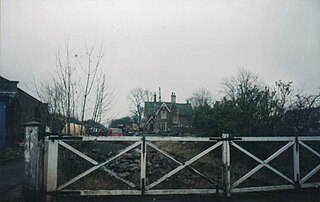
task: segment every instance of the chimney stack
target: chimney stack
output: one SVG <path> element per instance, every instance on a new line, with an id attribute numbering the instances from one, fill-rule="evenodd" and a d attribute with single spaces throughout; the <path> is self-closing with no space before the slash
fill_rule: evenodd
<path id="1" fill-rule="evenodd" d="M 156 96 L 156 92 L 154 92 L 154 102 L 158 101 L 157 100 Z"/>
<path id="2" fill-rule="evenodd" d="M 171 97 L 171 103 L 176 103 L 176 97 L 175 93 L 172 92 Z"/>
<path id="3" fill-rule="evenodd" d="M 159 101 L 161 104 L 161 87 L 159 87 Z"/>

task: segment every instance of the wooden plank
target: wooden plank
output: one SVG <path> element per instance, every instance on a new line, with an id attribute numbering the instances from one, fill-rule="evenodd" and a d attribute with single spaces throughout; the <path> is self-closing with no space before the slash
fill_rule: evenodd
<path id="1" fill-rule="evenodd" d="M 57 190 L 61 190 L 77 181 L 78 180 L 84 177 L 94 171 L 105 165 L 110 162 L 121 156 L 127 152 L 131 150 L 140 144 L 141 144 L 141 142 L 137 142 L 129 146 L 116 155 L 110 158 L 104 162 L 92 167 L 92 168 L 89 169 L 78 175 L 67 182 L 61 185 L 57 188 Z"/>
<path id="2" fill-rule="evenodd" d="M 152 190 L 146 190 L 145 193 L 147 195 L 167 195 L 184 194 L 216 194 L 216 190 L 213 188 L 211 189 L 170 189 Z M 223 190 L 219 190 L 220 194 L 222 191 Z"/>
<path id="3" fill-rule="evenodd" d="M 320 136 L 299 136 L 299 140 L 302 141 L 320 141 Z"/>
<path id="4" fill-rule="evenodd" d="M 300 186 L 300 176 L 301 178 L 300 173 L 300 154 L 299 150 L 300 151 L 298 139 L 297 140 L 296 138 L 295 143 L 292 148 L 293 152 L 293 168 L 294 174 L 293 172 L 293 177 L 295 184 L 296 188 L 299 188 Z"/>
<path id="5" fill-rule="evenodd" d="M 155 186 L 159 184 L 170 177 L 186 167 L 187 166 L 199 159 L 201 158 L 213 150 L 223 144 L 221 143 L 223 142 L 219 142 L 214 145 L 203 151 L 189 160 L 184 163 L 186 164 L 179 166 L 162 177 L 146 187 L 147 190 L 150 189 Z"/>
<path id="6" fill-rule="evenodd" d="M 237 188 L 233 189 L 232 192 L 232 193 L 236 193 L 253 192 L 270 191 L 285 190 L 293 189 L 295 188 L 294 185 L 276 185 L 272 186 L 265 186 L 253 187 Z"/>
<path id="7" fill-rule="evenodd" d="M 56 191 L 57 185 L 57 179 L 58 161 L 58 141 L 48 141 L 48 152 L 47 171 L 47 178 L 46 183 L 47 181 L 46 188 L 47 192 L 51 192 Z"/>
<path id="8" fill-rule="evenodd" d="M 320 154 L 312 148 L 301 141 L 299 141 L 299 144 L 306 148 L 307 149 L 318 157 L 320 158 Z"/>
<path id="9" fill-rule="evenodd" d="M 222 149 L 222 153 L 223 169 L 223 180 L 224 190 L 224 194 L 226 197 L 230 197 L 231 193 L 231 189 L 230 166 L 230 144 L 228 138 L 229 140 L 229 134 L 222 134 L 222 138 L 226 140 L 223 141 Z"/>
<path id="10" fill-rule="evenodd" d="M 146 139 L 146 141 L 166 141 L 185 142 L 213 142 L 217 142 L 217 140 L 212 140 L 208 137 L 161 137 L 147 136 Z"/>
<path id="11" fill-rule="evenodd" d="M 315 182 L 313 183 L 306 183 L 301 185 L 301 188 L 313 188 L 320 187 L 320 182 Z"/>
<path id="12" fill-rule="evenodd" d="M 309 179 L 320 170 L 320 165 L 317 166 L 312 170 L 304 177 L 302 178 L 300 182 L 302 183 L 300 184 L 302 184 L 308 180 Z"/>
<path id="13" fill-rule="evenodd" d="M 140 171 L 140 187 L 143 195 L 145 190 L 146 184 L 146 165 L 147 151 L 145 138 L 143 138 L 141 145 L 141 153 L 140 158 L 141 156 L 140 164 L 141 162 L 140 166 L 141 164 Z"/>
<path id="14" fill-rule="evenodd" d="M 59 144 L 60 145 L 72 152 L 77 155 L 89 162 L 94 165 L 98 165 L 98 162 L 86 155 L 81 152 L 73 147 L 67 144 L 62 141 L 60 141 Z"/>
<path id="15" fill-rule="evenodd" d="M 83 196 L 93 196 L 114 195 L 141 195 L 141 191 L 139 190 L 62 190 L 59 192 L 66 193 L 71 193 L 78 192 Z M 216 194 L 216 190 L 214 188 L 212 189 L 172 189 L 152 190 L 147 190 L 145 191 L 145 195 L 164 195 L 185 194 Z M 222 193 L 222 190 L 219 190 L 219 193 Z"/>
<path id="16" fill-rule="evenodd" d="M 288 137 L 282 136 L 284 137 L 241 137 L 241 140 L 236 140 L 234 141 L 241 142 L 252 142 L 250 141 L 257 142 L 263 142 L 267 141 L 274 142 L 286 141 L 284 142 L 294 141 L 295 139 L 295 137 Z"/>
<path id="17" fill-rule="evenodd" d="M 60 140 L 59 144 L 67 149 L 72 152 L 86 160 L 94 165 L 98 165 L 99 163 L 93 159 L 86 155 L 82 153 L 76 149 L 65 143 L 61 141 Z M 121 181 L 126 184 L 135 189 L 136 185 L 129 181 L 119 176 L 113 171 L 109 169 L 104 166 L 103 165 L 103 170 L 106 172 L 110 175 Z"/>
<path id="18" fill-rule="evenodd" d="M 113 195 L 141 195 L 141 191 L 139 190 L 62 190 L 59 192 L 64 193 L 73 193 L 77 192 L 80 193 L 81 196 L 96 196 Z"/>
<path id="19" fill-rule="evenodd" d="M 285 145 L 269 157 L 265 160 L 263 161 L 246 150 L 240 146 L 233 142 L 232 141 L 232 145 L 250 157 L 260 163 L 259 165 L 254 168 L 242 177 L 232 185 L 232 189 L 236 187 L 251 176 L 263 167 L 265 166 L 272 171 L 291 183 L 294 184 L 294 183 L 291 179 L 284 175 L 282 173 L 275 169 L 271 166 L 268 163 L 275 158 L 285 151 L 291 146 L 295 143 L 294 142 L 290 142 Z"/>
<path id="20" fill-rule="evenodd" d="M 153 148 L 164 155 L 165 156 L 172 160 L 180 165 L 181 165 L 185 164 L 177 160 L 168 153 L 164 151 L 159 148 L 154 144 L 149 142 L 147 142 L 147 145 L 151 146 Z M 186 166 L 190 169 L 195 173 L 202 177 L 203 178 L 210 183 L 214 185 L 217 184 L 211 180 L 208 176 L 202 173 L 196 169 L 189 165 L 190 166 Z"/>
<path id="21" fill-rule="evenodd" d="M 121 141 L 119 142 L 126 141 L 133 141 L 131 142 L 141 141 L 142 137 L 134 136 L 83 136 L 82 139 L 82 141 L 113 141 L 111 142 L 117 141 Z M 68 141 L 67 139 L 66 141 Z M 70 141 L 72 141 L 71 139 Z"/>

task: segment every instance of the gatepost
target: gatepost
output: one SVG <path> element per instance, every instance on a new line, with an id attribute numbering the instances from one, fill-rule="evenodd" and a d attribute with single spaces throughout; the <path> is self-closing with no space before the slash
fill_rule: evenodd
<path id="1" fill-rule="evenodd" d="M 223 183 L 224 193 L 225 197 L 230 197 L 231 195 L 231 189 L 230 170 L 230 149 L 229 134 L 222 134 L 222 139 L 223 143 L 222 148 L 222 152 L 223 170 L 223 177 L 222 175 Z"/>
<path id="2" fill-rule="evenodd" d="M 29 122 L 24 124 L 25 128 L 25 140 L 24 153 L 25 167 L 24 171 L 25 173 L 25 177 L 23 185 L 24 191 L 26 201 L 35 201 L 39 198 L 40 194 L 43 190 L 43 155 L 44 141 L 42 137 L 40 129 L 41 124 L 37 122 Z"/>

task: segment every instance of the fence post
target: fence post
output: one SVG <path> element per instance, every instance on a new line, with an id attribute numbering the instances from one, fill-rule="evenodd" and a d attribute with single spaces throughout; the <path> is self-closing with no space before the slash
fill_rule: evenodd
<path id="1" fill-rule="evenodd" d="M 295 187 L 296 189 L 300 189 L 301 188 L 300 179 L 300 164 L 299 149 L 300 151 L 299 147 L 299 143 L 298 136 L 296 136 L 295 139 L 295 143 L 293 147 L 293 163 L 294 169 L 293 167 L 294 173 L 294 177 Z"/>
<path id="2" fill-rule="evenodd" d="M 143 135 L 141 146 L 141 170 L 140 181 L 141 189 L 141 193 L 143 196 L 145 192 L 146 182 L 146 141 L 144 136 Z"/>
<path id="3" fill-rule="evenodd" d="M 25 194 L 26 200 L 37 200 L 40 194 L 43 189 L 43 141 L 42 136 L 40 133 L 40 128 L 41 124 L 37 122 L 29 122 L 24 124 L 25 128 L 25 141 L 24 152 L 25 170 L 24 168 L 25 173 L 25 177 L 23 185 L 23 189 Z"/>
<path id="4" fill-rule="evenodd" d="M 48 192 L 52 192 L 56 191 L 57 186 L 57 182 L 58 158 L 58 140 L 53 140 L 47 139 L 47 149 L 48 147 L 46 158 L 47 167 L 46 170 L 47 170 L 46 177 L 46 191 Z"/>
<path id="5" fill-rule="evenodd" d="M 222 134 L 223 145 L 222 146 L 222 152 L 223 170 L 223 178 L 222 176 L 223 181 L 224 193 L 225 197 L 230 197 L 231 195 L 231 189 L 230 170 L 230 149 L 229 134 Z"/>

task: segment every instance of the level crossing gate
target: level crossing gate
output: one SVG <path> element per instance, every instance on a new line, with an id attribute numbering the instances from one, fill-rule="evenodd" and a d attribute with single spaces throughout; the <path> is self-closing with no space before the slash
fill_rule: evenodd
<path id="1" fill-rule="evenodd" d="M 45 184 L 47 193 L 76 193 L 82 195 L 132 195 L 187 194 L 210 194 L 223 193 L 227 196 L 238 192 L 269 191 L 287 189 L 295 189 L 320 186 L 320 137 L 231 137 L 227 134 L 223 134 L 222 137 L 213 138 L 205 137 L 156 137 L 148 136 L 142 137 L 138 136 L 130 137 L 97 137 L 93 136 L 75 137 L 48 136 L 45 141 Z M 266 145 L 272 145 L 270 150 L 262 151 L 258 148 L 267 148 Z M 313 162 L 311 167 L 303 164 Z M 268 183 L 265 178 L 271 178 Z"/>

